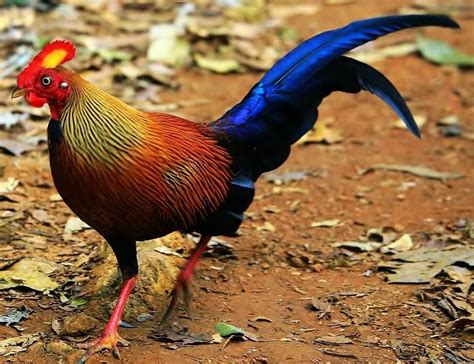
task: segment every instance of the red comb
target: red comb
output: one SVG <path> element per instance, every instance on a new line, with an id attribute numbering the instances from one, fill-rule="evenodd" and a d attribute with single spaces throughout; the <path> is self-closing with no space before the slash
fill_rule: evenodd
<path id="1" fill-rule="evenodd" d="M 70 41 L 62 40 L 56 40 L 45 45 L 41 51 L 35 56 L 27 67 L 22 71 L 18 77 L 18 86 L 23 87 L 27 82 L 31 82 L 34 77 L 36 72 L 41 69 L 49 69 L 54 68 L 72 59 L 75 54 L 75 47 Z"/>

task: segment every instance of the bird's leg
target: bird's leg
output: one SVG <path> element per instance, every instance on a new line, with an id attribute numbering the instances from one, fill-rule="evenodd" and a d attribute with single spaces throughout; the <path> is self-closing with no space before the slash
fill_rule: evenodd
<path id="1" fill-rule="evenodd" d="M 195 269 L 202 255 L 206 249 L 207 245 L 211 238 L 211 236 L 202 235 L 196 247 L 191 256 L 182 269 L 179 274 L 174 288 L 170 295 L 171 297 L 168 308 L 163 317 L 160 324 L 164 324 L 168 319 L 176 307 L 180 297 L 183 296 L 184 301 L 187 307 L 190 298 L 189 285 Z"/>
<path id="2" fill-rule="evenodd" d="M 136 257 L 136 246 L 135 242 L 123 243 L 119 243 L 114 240 L 107 240 L 113 249 L 120 267 L 123 282 L 121 286 L 120 292 L 115 306 L 107 324 L 99 339 L 81 359 L 78 363 L 84 363 L 94 354 L 106 349 L 110 350 L 114 357 L 121 359 L 117 345 L 129 346 L 128 342 L 120 337 L 118 333 L 118 329 L 125 306 L 130 295 L 136 283 L 138 272 L 138 265 Z"/>

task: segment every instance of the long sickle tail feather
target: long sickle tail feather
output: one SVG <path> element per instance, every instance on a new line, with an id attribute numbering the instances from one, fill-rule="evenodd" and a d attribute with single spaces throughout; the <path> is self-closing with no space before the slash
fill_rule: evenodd
<path id="1" fill-rule="evenodd" d="M 341 28 L 322 33 L 306 41 L 297 47 L 276 63 L 252 89 L 243 100 L 211 125 L 216 131 L 225 135 L 231 150 L 239 155 L 239 148 L 230 144 L 253 145 L 258 149 L 248 167 L 252 170 L 254 176 L 277 167 L 285 160 L 288 154 L 288 148 L 313 126 L 317 116 L 317 108 L 324 97 L 335 91 L 356 92 L 367 90 L 384 100 L 403 119 L 410 131 L 419 137 L 419 131 L 407 106 L 394 86 L 380 73 L 368 65 L 340 56 L 344 53 L 360 45 L 389 33 L 407 28 L 431 25 L 458 29 L 458 24 L 445 15 L 404 15 L 382 17 L 358 21 Z"/>
<path id="2" fill-rule="evenodd" d="M 368 65 L 348 57 L 340 57 L 332 62 L 328 67 L 336 74 L 340 77 L 344 77 L 345 81 L 347 81 L 347 85 L 352 86 L 356 93 L 362 90 L 368 91 L 377 96 L 390 106 L 405 123 L 408 128 L 413 134 L 419 138 L 421 137 L 419 129 L 410 111 L 403 98 L 393 84 L 380 72 Z M 341 84 L 340 91 L 355 93 L 349 89 L 344 90 Z"/>
<path id="3" fill-rule="evenodd" d="M 458 24 L 447 16 L 439 15 L 401 15 L 380 17 L 362 20 L 351 23 L 344 27 L 324 32 L 306 41 L 290 52 L 273 66 L 260 81 L 266 85 L 278 85 L 286 81 L 296 87 L 298 85 L 292 82 L 302 76 L 308 78 L 317 73 L 333 59 L 367 42 L 382 36 L 402 29 L 425 26 L 438 26 L 452 28 L 459 28 Z"/>

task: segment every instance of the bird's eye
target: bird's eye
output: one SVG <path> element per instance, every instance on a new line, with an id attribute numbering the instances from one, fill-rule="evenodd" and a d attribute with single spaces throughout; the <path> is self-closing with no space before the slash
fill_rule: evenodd
<path id="1" fill-rule="evenodd" d="M 47 87 L 48 86 L 52 83 L 52 80 L 50 76 L 45 76 L 43 77 L 42 77 L 41 81 L 42 85 Z"/>

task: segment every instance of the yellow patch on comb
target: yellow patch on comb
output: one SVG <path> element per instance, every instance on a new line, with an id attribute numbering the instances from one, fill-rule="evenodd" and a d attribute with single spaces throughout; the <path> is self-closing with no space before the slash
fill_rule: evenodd
<path id="1" fill-rule="evenodd" d="M 54 50 L 50 53 L 46 55 L 41 64 L 44 68 L 54 68 L 63 63 L 67 55 L 68 54 L 66 50 L 62 49 L 58 49 Z"/>

